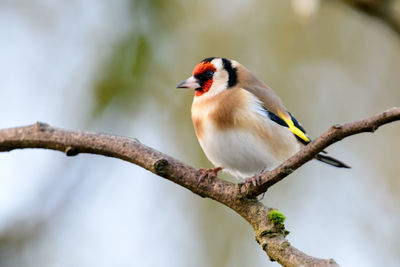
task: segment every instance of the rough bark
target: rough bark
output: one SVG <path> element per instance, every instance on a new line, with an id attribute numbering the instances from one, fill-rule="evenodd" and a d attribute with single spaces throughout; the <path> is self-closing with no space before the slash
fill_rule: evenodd
<path id="1" fill-rule="evenodd" d="M 68 156 L 74 156 L 80 153 L 86 153 L 97 154 L 121 159 L 140 166 L 154 173 L 186 188 L 198 195 L 216 200 L 234 210 L 250 223 L 254 230 L 256 239 L 271 260 L 275 260 L 284 266 L 339 266 L 333 259 L 320 259 L 309 256 L 292 246 L 285 237 L 288 233 L 284 227 L 283 223 L 269 217 L 274 209 L 264 206 L 255 196 L 264 192 L 271 186 L 279 181 L 310 160 L 318 153 L 328 146 L 348 136 L 363 132 L 373 132 L 380 126 L 400 119 L 400 108 L 393 108 L 382 113 L 360 121 L 333 126 L 318 138 L 274 170 L 263 174 L 259 185 L 255 186 L 251 183 L 246 183 L 238 185 L 209 175 L 202 179 L 198 178 L 204 175 L 204 171 L 196 169 L 178 160 L 140 143 L 137 139 L 112 135 L 79 131 L 72 131 L 52 127 L 44 123 L 37 123 L 33 125 L 0 130 L 0 151 L 10 151 L 15 149 L 34 148 L 40 148 L 56 150 L 63 152 Z"/>

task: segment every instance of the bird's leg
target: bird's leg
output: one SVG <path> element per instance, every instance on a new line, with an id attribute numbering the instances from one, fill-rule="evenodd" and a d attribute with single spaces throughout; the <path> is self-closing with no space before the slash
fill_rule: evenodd
<path id="1" fill-rule="evenodd" d="M 264 199 L 266 192 L 263 192 L 263 193 L 260 199 L 257 200 L 262 201 Z"/>
<path id="2" fill-rule="evenodd" d="M 252 186 L 256 186 L 260 184 L 261 184 L 261 179 L 263 172 L 264 174 L 265 169 L 263 169 L 258 173 L 257 173 L 251 177 L 245 179 L 245 182 L 247 183 L 251 183 L 254 185 Z"/>
<path id="3" fill-rule="evenodd" d="M 217 177 L 219 171 L 220 171 L 224 168 L 220 167 L 216 167 L 216 168 L 207 169 L 203 168 L 201 168 L 197 171 L 201 172 L 200 176 L 198 177 L 198 181 L 199 183 L 203 181 L 206 178 L 212 178 Z"/>

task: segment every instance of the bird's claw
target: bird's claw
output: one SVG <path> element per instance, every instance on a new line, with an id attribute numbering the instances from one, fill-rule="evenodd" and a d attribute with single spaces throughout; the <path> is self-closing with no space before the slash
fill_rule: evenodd
<path id="1" fill-rule="evenodd" d="M 217 177 L 219 171 L 220 171 L 224 168 L 220 167 L 216 167 L 216 168 L 207 169 L 203 168 L 201 168 L 197 171 L 201 172 L 201 173 L 198 178 L 198 179 L 199 184 L 201 182 L 205 179 L 207 178 L 208 179 L 212 178 Z"/>
<path id="2" fill-rule="evenodd" d="M 261 184 L 261 175 L 259 174 L 257 174 L 252 177 L 246 178 L 245 181 L 246 183 L 250 183 L 254 185 L 252 186 L 256 186 L 260 184 Z"/>
<path id="3" fill-rule="evenodd" d="M 257 173 L 251 177 L 245 179 L 245 182 L 247 183 L 251 183 L 254 185 L 252 186 L 257 186 L 261 184 L 262 180 L 262 174 L 263 174 L 265 170 L 263 169 L 261 172 Z"/>

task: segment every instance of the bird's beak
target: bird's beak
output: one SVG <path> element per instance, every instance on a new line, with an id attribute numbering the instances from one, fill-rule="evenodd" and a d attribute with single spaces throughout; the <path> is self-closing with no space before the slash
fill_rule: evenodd
<path id="1" fill-rule="evenodd" d="M 181 83 L 176 87 L 179 88 L 187 88 L 195 90 L 196 89 L 201 88 L 200 84 L 198 83 L 197 79 L 192 76 L 191 77 Z"/>

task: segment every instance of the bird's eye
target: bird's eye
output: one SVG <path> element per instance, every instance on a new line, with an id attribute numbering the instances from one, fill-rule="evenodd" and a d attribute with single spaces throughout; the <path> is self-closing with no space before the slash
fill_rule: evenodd
<path id="1" fill-rule="evenodd" d="M 204 73 L 204 77 L 208 80 L 209 79 L 213 76 L 214 72 L 211 70 L 209 70 Z"/>

